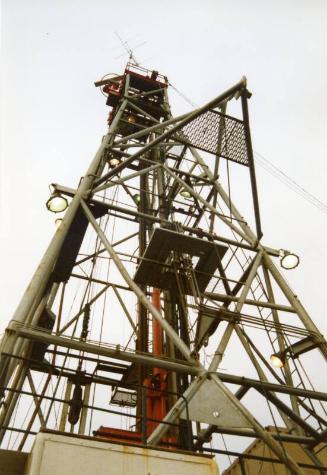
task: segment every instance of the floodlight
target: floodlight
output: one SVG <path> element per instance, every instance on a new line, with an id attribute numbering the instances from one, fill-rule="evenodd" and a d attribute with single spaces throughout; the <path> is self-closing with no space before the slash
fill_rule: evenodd
<path id="1" fill-rule="evenodd" d="M 280 258 L 280 264 L 282 268 L 289 270 L 296 268 L 299 264 L 300 260 L 299 256 L 292 252 L 281 249 L 279 252 Z"/>
<path id="2" fill-rule="evenodd" d="M 133 197 L 133 199 L 136 205 L 137 203 L 137 206 L 140 202 L 141 198 L 140 194 L 134 194 Z"/>
<path id="3" fill-rule="evenodd" d="M 46 203 L 46 206 L 48 210 L 55 213 L 59 213 L 64 211 L 68 206 L 68 202 L 66 198 L 62 196 L 59 192 L 54 192 L 51 197 L 50 197 Z"/>
<path id="4" fill-rule="evenodd" d="M 180 195 L 185 198 L 188 199 L 192 198 L 192 194 L 186 189 L 185 188 L 180 191 Z"/>
<path id="5" fill-rule="evenodd" d="M 281 368 L 284 366 L 285 362 L 285 354 L 284 352 L 281 352 L 273 354 L 270 357 L 271 364 L 277 368 Z"/>
<path id="6" fill-rule="evenodd" d="M 121 163 L 121 160 L 120 159 L 116 157 L 113 157 L 109 159 L 109 164 L 111 168 L 114 168 Z"/>
<path id="7" fill-rule="evenodd" d="M 272 365 L 278 368 L 282 368 L 284 365 L 287 357 L 294 359 L 298 358 L 299 356 L 312 350 L 316 348 L 320 345 L 319 341 L 310 336 L 302 339 L 286 347 L 285 349 L 275 353 L 270 356 L 270 360 Z"/>

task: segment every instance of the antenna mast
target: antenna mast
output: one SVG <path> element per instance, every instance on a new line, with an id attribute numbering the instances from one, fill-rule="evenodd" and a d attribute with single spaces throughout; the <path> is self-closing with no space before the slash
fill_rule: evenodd
<path id="1" fill-rule="evenodd" d="M 137 66 L 138 66 L 142 65 L 137 61 L 135 56 L 134 54 L 134 50 L 142 46 L 147 43 L 145 41 L 140 43 L 134 47 L 132 49 L 130 46 L 128 42 L 129 41 L 124 41 L 118 33 L 119 32 L 115 32 L 115 34 L 119 40 L 121 44 L 125 50 L 128 54 L 129 62 L 131 62 Z M 116 58 L 119 58 L 123 56 L 124 55 L 121 55 Z"/>

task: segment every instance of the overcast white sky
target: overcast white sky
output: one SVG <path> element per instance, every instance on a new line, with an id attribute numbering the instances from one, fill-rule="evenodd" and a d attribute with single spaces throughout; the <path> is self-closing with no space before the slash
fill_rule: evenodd
<path id="1" fill-rule="evenodd" d="M 167 75 L 171 83 L 197 104 L 204 103 L 246 75 L 253 98 L 249 101 L 254 149 L 321 200 L 327 203 L 326 178 L 326 146 L 327 74 L 326 59 L 327 3 L 323 0 L 244 1 L 228 0 L 133 1 L 33 0 L 3 0 L 1 14 L 1 224 L 1 311 L 0 330 L 7 323 L 54 230 L 54 218 L 45 208 L 50 183 L 55 182 L 74 187 L 79 181 L 105 133 L 108 110 L 103 97 L 92 83 L 108 72 L 122 72 L 127 56 L 116 58 L 124 52 L 113 32 L 117 32 L 133 46 L 147 42 L 134 53 L 143 65 Z M 327 333 L 326 315 L 327 261 L 326 240 L 327 216 L 292 192 L 258 165 L 257 172 L 265 243 L 273 247 L 291 249 L 301 256 L 301 267 L 288 273 L 287 278 L 323 332 Z M 178 97 L 172 105 L 175 114 L 189 110 L 190 106 Z"/>
<path id="2" fill-rule="evenodd" d="M 254 149 L 323 202 L 327 203 L 326 177 L 327 139 L 326 129 L 327 85 L 327 2 L 323 0 L 179 0 L 159 2 L 144 0 L 132 1 L 92 0 L 1 0 L 1 196 L 0 207 L 1 241 L 0 293 L 1 297 L 0 332 L 4 329 L 12 314 L 55 229 L 54 216 L 46 210 L 45 203 L 49 195 L 48 185 L 52 182 L 74 187 L 84 173 L 105 132 L 108 112 L 104 98 L 92 84 L 106 73 L 123 71 L 127 56 L 119 57 L 124 52 L 115 35 L 115 30 L 133 46 L 146 41 L 145 45 L 135 50 L 135 55 L 143 65 L 167 75 L 171 83 L 197 104 L 203 104 L 236 82 L 245 74 L 253 95 L 250 101 L 250 115 Z M 302 265 L 284 275 L 323 333 L 327 334 L 327 255 L 326 244 L 327 216 L 270 175 L 257 164 L 257 175 L 265 244 L 278 248 L 291 249 L 300 255 Z M 189 110 L 190 106 L 178 96 L 171 94 L 173 112 L 177 114 Z"/>

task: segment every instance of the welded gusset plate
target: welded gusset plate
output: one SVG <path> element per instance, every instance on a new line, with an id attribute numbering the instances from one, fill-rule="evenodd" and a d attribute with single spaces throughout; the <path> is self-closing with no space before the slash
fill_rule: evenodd
<path id="1" fill-rule="evenodd" d="M 212 332 L 210 331 L 213 326 L 213 323 L 218 324 L 221 320 L 221 310 L 216 308 L 212 308 L 201 305 L 199 310 L 196 329 L 195 342 L 197 348 L 200 348 L 205 342 Z"/>
<path id="2" fill-rule="evenodd" d="M 213 110 L 209 110 L 196 118 L 183 127 L 180 132 L 178 138 L 181 142 L 185 143 L 202 150 L 238 163 L 244 165 L 249 166 L 245 136 L 245 124 L 240 120 Z"/>
<path id="3" fill-rule="evenodd" d="M 188 404 L 188 412 L 185 408 L 181 414 L 181 418 L 204 423 L 211 424 L 226 428 L 244 428 L 251 427 L 250 423 L 245 418 L 238 410 L 238 409 L 231 404 L 230 400 L 216 384 L 211 380 L 205 380 L 202 384 L 197 392 Z"/>

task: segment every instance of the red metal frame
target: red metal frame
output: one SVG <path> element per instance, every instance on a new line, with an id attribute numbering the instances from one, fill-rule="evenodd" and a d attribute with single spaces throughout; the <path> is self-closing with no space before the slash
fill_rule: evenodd
<path id="1" fill-rule="evenodd" d="M 147 417 L 153 419 L 161 421 L 167 413 L 167 395 L 165 394 L 167 390 L 167 371 L 160 368 L 153 368 L 153 376 L 150 378 L 146 378 L 143 383 L 145 387 L 149 388 L 147 392 L 147 397 L 146 401 L 147 405 Z M 153 319 L 152 324 L 153 356 L 161 356 L 163 352 L 163 341 L 161 328 L 157 320 Z M 160 299 L 160 290 L 156 288 L 153 288 L 152 295 L 152 303 L 159 311 L 161 310 Z M 152 421 L 147 421 L 147 435 L 151 434 L 158 424 L 158 422 Z"/>
<path id="2" fill-rule="evenodd" d="M 149 436 L 164 418 L 168 411 L 167 384 L 167 371 L 161 368 L 154 368 L 152 376 L 144 380 L 143 385 L 146 389 L 146 435 Z M 114 428 L 101 426 L 93 435 L 123 442 L 131 442 L 138 444 L 142 444 L 142 433 Z M 152 352 L 154 356 L 161 356 L 163 353 L 163 336 L 161 327 L 157 321 L 153 318 L 152 325 L 152 335 L 153 345 Z M 160 289 L 153 287 L 152 296 L 152 304 L 161 312 Z M 164 445 L 176 446 L 176 437 L 166 436 L 162 441 Z"/>
<path id="3" fill-rule="evenodd" d="M 127 63 L 124 74 L 125 75 L 129 73 L 139 77 L 150 81 L 154 83 L 157 83 L 159 87 L 168 87 L 168 78 L 158 73 L 157 74 L 156 79 L 151 79 L 151 74 L 152 76 L 153 71 L 143 68 L 132 63 Z"/>

